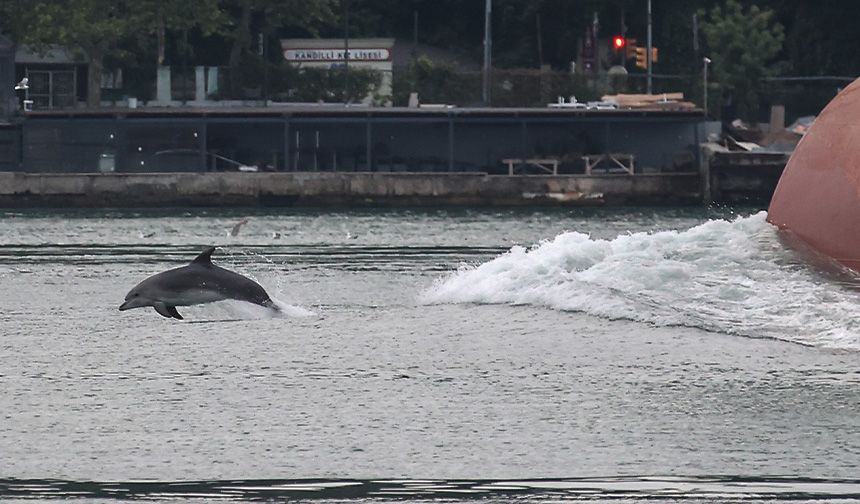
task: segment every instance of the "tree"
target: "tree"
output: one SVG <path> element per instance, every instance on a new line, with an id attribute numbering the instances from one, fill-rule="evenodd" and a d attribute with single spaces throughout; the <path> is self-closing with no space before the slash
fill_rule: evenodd
<path id="1" fill-rule="evenodd" d="M 252 39 L 252 24 L 255 19 L 259 20 L 256 25 L 264 36 L 268 37 L 277 29 L 303 28 L 311 35 L 316 35 L 321 26 L 335 22 L 336 18 L 334 13 L 339 3 L 335 0 L 225 0 L 222 4 L 223 13 L 236 21 L 225 33 L 233 42 L 229 56 L 230 83 L 234 93 L 239 85 L 239 67 L 243 58 L 250 50 Z"/>
<path id="2" fill-rule="evenodd" d="M 98 107 L 101 100 L 101 82 L 105 58 L 117 52 L 121 41 L 128 38 L 143 37 L 155 34 L 159 26 L 176 29 L 194 26 L 207 30 L 213 30 L 219 22 L 217 0 L 185 0 L 181 2 L 170 2 L 163 0 L 8 0 L 0 5 L 0 15 L 11 21 L 5 27 L 16 42 L 34 46 L 39 51 L 54 45 L 62 46 L 70 50 L 83 52 L 88 62 L 87 106 Z"/>
<path id="3" fill-rule="evenodd" d="M 727 0 L 723 6 L 714 6 L 701 26 L 709 51 L 708 55 L 713 62 L 712 68 L 715 79 L 720 85 L 723 95 L 736 104 L 738 115 L 753 117 L 758 113 L 758 101 L 757 90 L 761 79 L 774 74 L 776 69 L 773 60 L 780 53 L 784 39 L 784 31 L 782 25 L 773 21 L 774 12 L 768 9 L 763 10 L 753 4 L 746 12 L 736 0 Z"/>

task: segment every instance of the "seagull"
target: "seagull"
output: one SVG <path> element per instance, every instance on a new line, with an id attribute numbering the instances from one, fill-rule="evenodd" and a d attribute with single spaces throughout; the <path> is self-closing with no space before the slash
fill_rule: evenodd
<path id="1" fill-rule="evenodd" d="M 24 77 L 20 82 L 16 84 L 14 89 L 17 90 L 25 90 L 29 89 L 28 82 L 28 78 Z"/>
<path id="2" fill-rule="evenodd" d="M 234 225 L 229 233 L 231 237 L 235 237 L 239 235 L 242 226 L 248 223 L 249 218 L 244 218 Z"/>

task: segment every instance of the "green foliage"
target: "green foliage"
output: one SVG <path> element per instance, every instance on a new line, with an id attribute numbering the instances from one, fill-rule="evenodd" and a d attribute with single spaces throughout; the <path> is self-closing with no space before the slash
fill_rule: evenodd
<path id="1" fill-rule="evenodd" d="M 785 36 L 783 26 L 773 20 L 774 12 L 770 10 L 763 10 L 754 5 L 745 11 L 737 0 L 727 0 L 723 6 L 714 6 L 701 26 L 709 49 L 708 55 L 713 62 L 711 66 L 714 78 L 719 84 L 723 93 L 736 103 L 738 114 L 743 117 L 753 117 L 757 115 L 759 102 L 758 95 L 760 81 L 764 77 L 775 74 L 777 67 L 773 62 L 776 56 L 780 53 Z"/>
<path id="2" fill-rule="evenodd" d="M 158 26 L 166 31 L 166 63 L 175 67 L 186 65 L 230 66 L 231 86 L 222 83 L 221 91 L 238 96 L 248 87 L 269 88 L 274 99 L 283 62 L 278 39 L 312 37 L 339 38 L 344 36 L 344 17 L 348 11 L 351 37 L 395 37 L 401 43 L 411 41 L 416 34 L 419 42 L 467 55 L 466 72 L 441 63 L 417 62 L 394 72 L 395 104 L 405 104 L 411 91 L 420 92 L 421 101 L 472 104 L 480 100 L 484 2 L 477 0 L 0 0 L 0 32 L 39 50 L 58 43 L 95 62 L 94 80 L 104 67 L 123 67 L 126 84 L 137 97 L 151 95 L 155 74 Z M 653 0 L 653 44 L 660 49 L 660 59 L 653 69 L 656 74 L 678 74 L 684 77 L 654 81 L 654 91 L 684 91 L 688 97 L 701 97 L 702 56 L 711 57 L 711 99 L 719 103 L 722 93 L 736 102 L 739 115 L 754 119 L 761 97 L 798 102 L 813 95 L 815 99 L 802 110 L 819 109 L 840 83 L 829 80 L 827 85 L 795 84 L 775 92 L 764 78 L 779 70 L 785 75 L 855 75 L 860 67 L 860 34 L 846 1 L 816 2 L 805 0 Z M 573 95 L 582 100 L 599 95 L 593 85 L 563 72 L 577 59 L 585 29 L 598 16 L 601 42 L 621 32 L 645 45 L 646 21 L 645 0 L 493 0 L 493 103 L 497 105 L 532 103 L 540 106 L 557 95 Z M 265 35 L 267 71 L 260 79 L 271 79 L 270 86 L 242 81 L 238 67 L 252 66 L 257 56 L 257 34 Z M 628 81 L 628 90 L 645 91 L 641 71 L 627 66 L 633 75 Z M 694 50 L 692 17 L 698 11 L 702 48 Z M 557 71 L 550 74 L 535 71 L 542 62 Z M 332 75 L 308 77 L 322 85 Z M 323 96 L 309 89 L 300 96 Z M 357 78 L 354 85 L 362 87 L 364 78 Z"/>
<path id="3" fill-rule="evenodd" d="M 446 65 L 437 65 L 425 57 L 419 57 L 407 67 L 395 69 L 392 87 L 394 104 L 398 106 L 406 106 L 410 92 L 417 92 L 420 100 L 425 103 L 443 103 L 460 105 L 478 102 L 481 100 L 481 74 L 477 72 L 464 73 L 455 71 L 453 67 Z"/>
<path id="4" fill-rule="evenodd" d="M 253 90 L 253 94 L 264 95 L 275 101 L 290 102 L 347 102 L 358 103 L 370 97 L 374 104 L 380 105 L 382 100 L 377 94 L 382 83 L 382 75 L 379 71 L 351 68 L 347 71 L 341 68 L 300 68 L 285 63 L 270 63 L 258 57 L 249 57 L 244 60 L 238 70 L 240 75 L 238 82 L 242 90 Z M 228 95 L 224 98 L 239 98 L 234 92 L 233 96 Z"/>
<path id="5" fill-rule="evenodd" d="M 270 36 L 277 30 L 302 28 L 306 35 L 318 36 L 318 28 L 335 22 L 334 9 L 337 0 L 222 0 L 221 9 L 235 21 L 223 34 L 232 41 L 228 64 L 230 68 L 230 88 L 235 93 L 239 85 L 237 70 L 244 60 L 254 56 L 250 50 L 252 45 L 252 29 L 256 28 L 259 33 Z"/>
<path id="6" fill-rule="evenodd" d="M 101 56 L 111 52 L 119 41 L 136 37 L 141 38 L 153 35 L 160 21 L 169 30 L 196 28 L 207 34 L 218 30 L 227 20 L 218 8 L 217 0 L 184 0 L 180 2 L 171 2 L 163 0 L 43 0 L 16 1 L 8 0 L 0 4 L 0 12 L 6 20 L 0 27 L 11 34 L 17 42 L 40 47 L 57 44 L 83 50 L 89 55 L 94 54 Z"/>
<path id="7" fill-rule="evenodd" d="M 217 0 L 184 0 L 180 2 L 170 2 L 162 0 L 7 0 L 0 4 L 0 18 L 5 20 L 0 28 L 9 32 L 18 43 L 27 44 L 39 50 L 45 50 L 51 45 L 59 45 L 84 54 L 91 64 L 89 69 L 88 102 L 89 106 L 98 106 L 100 99 L 100 81 L 105 59 L 124 57 L 124 42 L 153 36 L 160 22 L 168 29 L 185 29 L 194 27 L 206 33 L 215 31 L 224 20 L 217 8 Z"/>
<path id="8" fill-rule="evenodd" d="M 358 103 L 370 96 L 373 103 L 380 104 L 381 99 L 377 93 L 382 81 L 382 74 L 376 71 L 352 68 L 348 71 L 337 69 L 308 68 L 291 72 L 288 78 L 289 88 L 287 92 L 275 96 L 287 101 L 311 102 L 316 101 L 336 101 Z"/>
<path id="9" fill-rule="evenodd" d="M 581 101 L 595 100 L 607 90 L 596 87 L 584 76 L 552 71 L 541 71 L 533 69 L 521 69 L 517 70 L 493 70 L 490 78 L 491 86 L 491 105 L 502 107 L 545 107 L 547 103 L 555 102 L 558 96 L 570 97 L 574 96 Z M 421 103 L 441 103 L 467 106 L 479 104 L 482 99 L 482 72 L 460 72 L 450 66 L 434 64 L 427 58 L 419 57 L 407 67 L 395 69 L 393 91 L 394 104 L 398 106 L 406 106 L 410 92 L 417 92 Z"/>

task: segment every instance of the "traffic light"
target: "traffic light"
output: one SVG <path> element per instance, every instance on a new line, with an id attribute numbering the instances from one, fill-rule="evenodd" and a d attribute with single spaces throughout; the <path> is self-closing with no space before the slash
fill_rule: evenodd
<path id="1" fill-rule="evenodd" d="M 646 69 L 647 67 L 647 48 L 641 47 L 636 47 L 635 52 L 635 63 L 636 67 Z"/>
<path id="2" fill-rule="evenodd" d="M 612 39 L 612 47 L 615 52 L 619 52 L 625 47 L 626 42 L 625 37 L 616 35 Z"/>
<path id="3" fill-rule="evenodd" d="M 653 46 L 651 50 L 652 52 L 652 63 L 656 63 L 658 60 L 658 48 L 654 47 Z"/>
<path id="4" fill-rule="evenodd" d="M 637 40 L 632 38 L 626 39 L 626 59 L 634 59 L 636 56 L 637 44 L 636 46 Z"/>

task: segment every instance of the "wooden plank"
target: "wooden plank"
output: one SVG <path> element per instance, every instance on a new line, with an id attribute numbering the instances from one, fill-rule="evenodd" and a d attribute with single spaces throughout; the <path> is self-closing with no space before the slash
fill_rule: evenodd
<path id="1" fill-rule="evenodd" d="M 684 100 L 683 92 L 669 92 L 671 93 L 651 94 L 628 94 L 606 95 L 602 96 L 601 100 L 606 101 L 610 100 L 618 102 L 619 104 L 629 102 L 643 102 L 647 103 L 663 101 L 679 101 Z"/>

